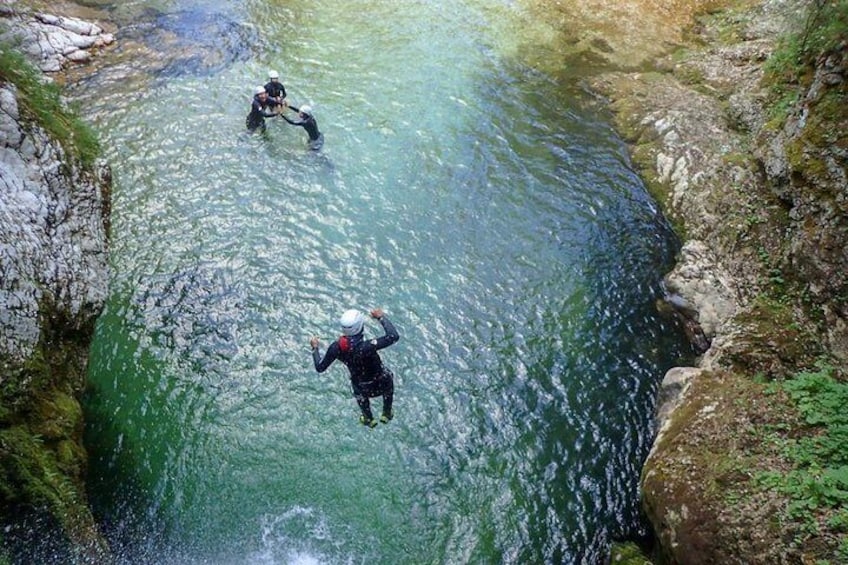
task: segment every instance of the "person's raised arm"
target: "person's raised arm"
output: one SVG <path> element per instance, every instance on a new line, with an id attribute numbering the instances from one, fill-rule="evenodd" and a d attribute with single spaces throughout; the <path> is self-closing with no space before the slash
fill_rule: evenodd
<path id="1" fill-rule="evenodd" d="M 310 340 L 310 346 L 312 351 L 313 361 L 315 368 L 318 373 L 323 373 L 336 359 L 338 357 L 339 349 L 337 342 L 334 342 L 329 346 L 325 355 L 322 360 L 319 348 L 319 341 L 317 337 L 312 337 Z"/>
<path id="2" fill-rule="evenodd" d="M 371 316 L 379 321 L 385 332 L 385 335 L 372 341 L 372 343 L 376 349 L 381 349 L 389 346 L 397 342 L 400 337 L 396 329 L 392 323 L 384 313 L 382 309 L 378 308 L 371 311 Z"/>

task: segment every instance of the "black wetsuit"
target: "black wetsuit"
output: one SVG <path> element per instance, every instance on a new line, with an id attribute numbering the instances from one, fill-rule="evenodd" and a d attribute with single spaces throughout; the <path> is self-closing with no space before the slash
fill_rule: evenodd
<path id="1" fill-rule="evenodd" d="M 312 115 L 308 115 L 305 119 L 298 121 L 294 121 L 283 115 L 280 116 L 290 124 L 302 127 L 305 129 L 309 137 L 309 147 L 314 150 L 320 149 L 323 144 L 323 136 L 318 129 L 317 122 Z M 296 112 L 300 112 L 298 108 L 291 106 L 288 107 Z"/>
<path id="2" fill-rule="evenodd" d="M 391 418 L 393 395 L 393 373 L 383 365 L 378 351 L 399 341 L 399 335 L 390 320 L 384 315 L 379 320 L 386 333 L 383 337 L 365 340 L 362 332 L 353 336 L 345 336 L 330 344 L 322 360 L 318 347 L 312 350 L 314 364 L 317 372 L 322 373 L 337 359 L 346 365 L 350 373 L 350 379 L 354 396 L 367 423 L 373 419 L 369 398 L 383 396 L 383 414 Z M 348 341 L 345 348 L 341 342 Z"/>
<path id="3" fill-rule="evenodd" d="M 282 104 L 275 99 L 279 98 L 283 101 L 286 97 L 286 91 L 284 85 L 280 82 L 269 81 L 264 87 L 269 96 L 268 105 L 273 106 L 281 105 Z"/>
<path id="4" fill-rule="evenodd" d="M 246 126 L 249 131 L 254 131 L 261 128 L 264 132 L 265 128 L 265 117 L 275 117 L 277 114 L 266 110 L 268 103 L 263 104 L 258 98 L 259 95 L 254 95 L 250 112 L 246 119 Z"/>

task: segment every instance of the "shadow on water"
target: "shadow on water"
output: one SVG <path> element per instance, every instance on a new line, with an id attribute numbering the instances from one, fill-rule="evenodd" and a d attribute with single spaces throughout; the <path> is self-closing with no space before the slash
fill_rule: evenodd
<path id="1" fill-rule="evenodd" d="M 266 47 L 256 29 L 243 23 L 235 14 L 212 12 L 202 9 L 190 9 L 160 15 L 148 25 L 134 30 L 129 34 L 129 38 L 144 42 L 148 47 L 157 51 L 163 60 L 177 52 L 176 57 L 157 72 L 163 78 L 187 74 L 211 75 L 237 62 L 244 62 L 261 53 Z"/>
<path id="2" fill-rule="evenodd" d="M 125 95 L 133 95 L 142 90 L 183 75 L 212 76 L 233 64 L 246 62 L 262 54 L 268 47 L 255 27 L 245 23 L 231 5 L 211 12 L 207 7 L 193 7 L 172 12 L 166 12 L 143 6 L 129 14 L 116 8 L 112 10 L 119 23 L 115 47 L 105 52 L 84 69 L 70 69 L 68 85 L 70 90 L 84 95 L 92 89 L 109 82 L 126 84 Z M 201 104 L 208 92 L 198 91 L 196 103 Z"/>

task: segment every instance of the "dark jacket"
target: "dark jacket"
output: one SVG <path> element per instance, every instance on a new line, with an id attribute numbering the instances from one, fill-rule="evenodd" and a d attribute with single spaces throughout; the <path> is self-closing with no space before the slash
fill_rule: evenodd
<path id="1" fill-rule="evenodd" d="M 269 96 L 268 105 L 275 106 L 281 104 L 276 100 L 277 98 L 286 99 L 286 91 L 284 85 L 280 82 L 269 81 L 264 87 Z"/>
<path id="2" fill-rule="evenodd" d="M 265 127 L 265 117 L 273 117 L 277 114 L 267 111 L 266 109 L 268 105 L 266 101 L 265 105 L 258 99 L 258 95 L 254 95 L 250 112 L 246 119 L 246 126 L 250 131 Z"/>
<path id="3" fill-rule="evenodd" d="M 354 336 L 344 336 L 340 339 L 347 339 L 348 345 L 344 352 L 338 340 L 330 344 L 325 355 L 322 360 L 318 347 L 312 350 L 314 365 L 317 372 L 322 374 L 337 359 L 346 365 L 350 373 L 350 378 L 354 386 L 379 379 L 386 371 L 381 359 L 377 352 L 397 342 L 400 336 L 388 318 L 384 315 L 379 320 L 385 331 L 385 336 L 365 341 L 363 331 Z"/>
<path id="4" fill-rule="evenodd" d="M 293 121 L 283 114 L 281 117 L 290 124 L 303 127 L 309 135 L 309 140 L 314 141 L 319 139 L 321 135 L 320 131 L 318 129 L 317 123 L 315 119 L 312 115 L 308 115 L 305 119 L 298 121 Z M 300 112 L 297 107 L 289 106 L 289 108 L 296 112 Z"/>

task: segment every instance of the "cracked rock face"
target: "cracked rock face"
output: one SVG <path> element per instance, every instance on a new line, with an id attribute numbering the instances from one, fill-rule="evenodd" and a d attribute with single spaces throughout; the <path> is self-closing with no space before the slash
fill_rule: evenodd
<path id="1" fill-rule="evenodd" d="M 44 131 L 21 123 L 16 89 L 10 85 L 0 85 L 0 355 L 14 361 L 23 361 L 31 355 L 39 341 L 45 304 L 74 329 L 90 325 L 102 309 L 107 295 L 107 236 L 104 224 L 104 183 L 108 182 L 106 169 L 93 174 L 85 173 L 65 164 L 63 149 L 48 139 Z"/>
<path id="2" fill-rule="evenodd" d="M 6 16 L 9 29 L 0 35 L 0 40 L 14 44 L 20 44 L 25 55 L 43 72 L 57 72 L 72 63 L 86 62 L 90 60 L 94 50 L 112 44 L 115 40 L 113 35 L 104 31 L 98 25 L 75 18 L 40 13 L 30 14 L 17 13 L 7 9 L 0 16 Z"/>

